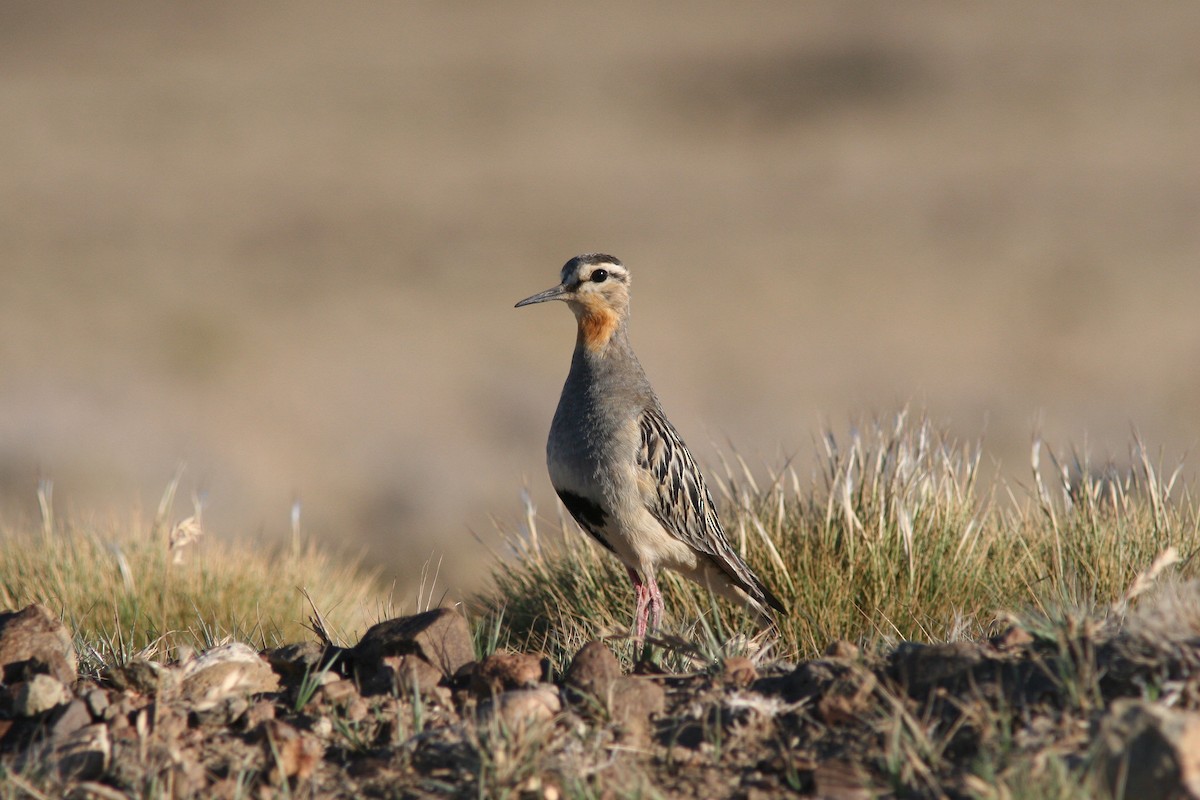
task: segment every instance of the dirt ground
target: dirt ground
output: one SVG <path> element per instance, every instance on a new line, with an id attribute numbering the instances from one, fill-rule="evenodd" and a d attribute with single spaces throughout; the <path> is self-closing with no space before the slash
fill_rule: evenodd
<path id="1" fill-rule="evenodd" d="M 905 643 L 889 652 L 865 655 L 849 642 L 833 642 L 824 658 L 794 664 L 728 657 L 685 674 L 665 673 L 644 662 L 625 676 L 608 642 L 589 642 L 559 675 L 537 654 L 496 653 L 476 662 L 467 623 L 453 611 L 443 609 L 378 625 L 350 650 L 297 643 L 258 654 L 245 644 L 228 644 L 166 664 L 139 657 L 76 682 L 73 660 L 58 654 L 58 678 L 40 671 L 53 645 L 39 639 L 37 656 L 5 665 L 6 686 L 0 686 L 0 759 L 5 785 L 35 796 L 114 797 L 502 797 L 550 800 L 567 797 L 743 798 L 812 797 L 860 800 L 879 797 L 944 798 L 1075 797 L 1192 797 L 1200 774 L 1194 746 L 1200 727 L 1194 629 L 1176 628 L 1173 640 L 1141 626 L 1126 628 L 1093 620 L 1035 634 L 1015 626 L 988 640 L 932 645 Z"/>
<path id="2" fill-rule="evenodd" d="M 1003 468 L 1023 477 L 1032 432 L 1123 459 L 1131 425 L 1170 459 L 1197 444 L 1200 398 L 1200 7 L 1191 3 L 885 3 L 628 4 L 618 9 L 521 0 L 502 4 L 124 3 L 5 2 L 0 9 L 0 493 L 5 513 L 35 513 L 38 478 L 53 478 L 57 503 L 85 511 L 152 507 L 181 459 L 214 533 L 282 535 L 297 497 L 305 527 L 410 579 L 432 552 L 444 553 L 443 580 L 464 589 L 479 572 L 469 532 L 490 530 L 490 516 L 518 519 L 523 485 L 543 510 L 553 508 L 541 451 L 573 339 L 564 308 L 511 309 L 514 301 L 552 284 L 559 266 L 577 251 L 604 250 L 625 259 L 636 279 L 634 340 L 669 412 L 705 464 L 729 441 L 753 464 L 807 463 L 819 428 L 915 402 L 968 438 L 982 435 Z"/>

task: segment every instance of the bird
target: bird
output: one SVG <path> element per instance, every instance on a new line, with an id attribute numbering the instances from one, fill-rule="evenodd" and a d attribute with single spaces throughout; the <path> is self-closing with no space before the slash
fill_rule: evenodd
<path id="1" fill-rule="evenodd" d="M 670 423 L 632 347 L 628 332 L 631 278 L 628 268 L 615 256 L 587 252 L 570 259 L 562 266 L 559 284 L 515 303 L 517 308 L 550 301 L 565 301 L 577 320 L 577 336 L 571 364 L 550 429 L 546 447 L 547 467 L 554 490 L 578 526 L 623 563 L 635 590 L 634 642 L 641 646 L 648 628 L 658 631 L 664 606 L 656 575 L 659 568 L 671 569 L 736 603 L 749 605 L 767 628 L 775 625 L 773 610 L 785 615 L 785 606 L 729 544 L 704 477 L 675 427 Z"/>

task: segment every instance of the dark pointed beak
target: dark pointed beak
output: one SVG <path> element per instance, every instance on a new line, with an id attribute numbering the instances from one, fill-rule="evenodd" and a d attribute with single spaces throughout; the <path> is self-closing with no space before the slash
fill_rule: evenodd
<path id="1" fill-rule="evenodd" d="M 554 300 L 565 300 L 569 298 L 571 294 L 569 287 L 565 284 L 561 284 L 526 298 L 515 304 L 517 308 L 533 304 Z"/>

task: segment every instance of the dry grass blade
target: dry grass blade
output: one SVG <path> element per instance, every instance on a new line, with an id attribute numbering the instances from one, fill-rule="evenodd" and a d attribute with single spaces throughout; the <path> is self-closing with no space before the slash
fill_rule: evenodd
<path id="1" fill-rule="evenodd" d="M 361 629 L 368 623 L 365 609 L 377 590 L 373 576 L 363 576 L 353 563 L 340 563 L 309 544 L 298 553 L 243 541 L 235 545 L 201 535 L 203 528 L 198 499 L 196 513 L 172 525 L 169 512 L 177 486 L 175 478 L 163 496 L 155 522 L 55 518 L 53 531 L 0 525 L 0 607 L 17 609 L 36 601 L 62 615 L 81 641 L 87 669 L 98 669 L 101 663 L 120 662 L 147 648 L 170 649 L 185 643 L 201 649 L 230 636 L 241 640 L 273 643 L 304 638 L 305 600 L 295 586 L 313 587 L 309 603 L 339 609 L 323 621 L 324 628 Z"/>
<path id="2" fill-rule="evenodd" d="M 1193 552 L 1200 548 L 1195 509 L 1167 500 L 1162 483 L 1143 461 L 1137 480 L 1112 468 L 1094 469 L 1085 456 L 1062 461 L 1037 437 L 1030 452 L 1035 489 L 1025 496 L 1004 481 L 979 488 L 980 446 L 955 443 L 922 416 L 905 412 L 891 419 L 857 425 L 842 445 L 831 430 L 817 438 L 823 457 L 812 485 L 780 479 L 786 470 L 775 470 L 770 484 L 756 482 L 736 452 L 717 485 L 724 502 L 726 529 L 748 561 L 794 611 L 780 620 L 778 651 L 784 657 L 816 655 L 836 637 L 878 646 L 901 639 L 938 640 L 984 635 L 998 628 L 997 609 L 1053 606 L 1081 595 L 1128 603 L 1167 566 L 1168 560 L 1154 560 L 1166 551 Z M 496 607 L 505 609 L 503 639 L 542 644 L 556 665 L 564 665 L 577 645 L 601 631 L 627 631 L 632 614 L 632 593 L 617 562 L 591 545 L 559 511 L 556 535 L 539 537 L 536 555 L 520 531 L 509 534 L 515 559 L 496 571 L 494 588 L 471 601 L 485 620 Z M 668 573 L 660 580 L 668 597 L 665 634 L 688 638 L 707 626 L 727 639 L 755 628 L 742 609 L 719 603 L 691 584 Z M 525 531 L 537 530 L 538 517 L 527 503 Z M 1009 497 L 1007 505 L 993 502 L 995 496 Z M 1138 569 L 1155 562 L 1138 581 Z"/>

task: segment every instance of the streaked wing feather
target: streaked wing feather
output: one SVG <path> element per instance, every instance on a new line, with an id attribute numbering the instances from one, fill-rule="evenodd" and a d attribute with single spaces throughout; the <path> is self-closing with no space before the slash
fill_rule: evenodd
<path id="1" fill-rule="evenodd" d="M 638 466 L 647 473 L 647 484 L 653 487 L 644 497 L 650 512 L 669 532 L 696 550 L 712 557 L 714 562 L 741 588 L 757 600 L 766 602 L 782 611 L 781 604 L 730 546 L 725 536 L 710 492 L 693 458 L 677 432 L 659 408 L 648 408 L 640 416 L 640 447 L 638 453 Z"/>

